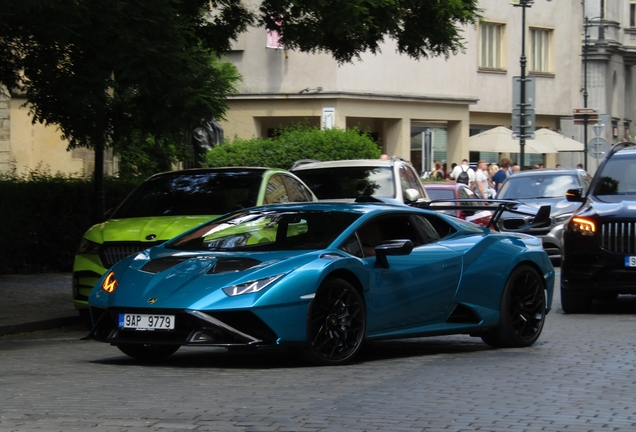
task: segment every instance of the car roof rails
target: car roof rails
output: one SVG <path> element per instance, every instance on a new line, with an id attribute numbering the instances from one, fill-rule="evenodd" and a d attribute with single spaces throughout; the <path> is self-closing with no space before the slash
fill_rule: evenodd
<path id="1" fill-rule="evenodd" d="M 291 170 L 295 169 L 296 168 L 301 165 L 311 163 L 319 162 L 319 161 L 311 159 L 301 159 L 296 161 L 295 161 L 290 169 Z"/>
<path id="2" fill-rule="evenodd" d="M 636 143 L 632 142 L 619 142 L 621 143 L 614 144 L 610 149 L 609 153 L 606 157 L 610 157 L 618 151 L 623 149 L 630 148 L 636 149 Z"/>

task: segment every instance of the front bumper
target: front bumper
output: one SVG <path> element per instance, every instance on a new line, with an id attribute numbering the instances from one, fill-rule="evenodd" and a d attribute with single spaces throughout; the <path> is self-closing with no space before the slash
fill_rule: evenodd
<path id="1" fill-rule="evenodd" d="M 561 289 L 565 291 L 575 291 L 595 295 L 610 294 L 636 294 L 636 268 L 625 267 L 625 254 L 603 252 L 601 253 L 589 253 L 567 254 L 561 268 Z"/>
<path id="2" fill-rule="evenodd" d="M 149 310 L 140 310 L 116 308 L 105 310 L 91 306 L 91 314 L 95 323 L 87 338 L 92 340 L 114 344 L 163 344 L 193 346 L 239 347 L 273 346 L 277 344 L 278 337 L 275 332 L 253 313 L 245 310 L 220 312 L 214 311 L 174 310 L 175 309 L 151 310 L 152 314 L 175 315 L 175 330 L 134 330 L 118 328 L 119 313 L 149 313 Z"/>

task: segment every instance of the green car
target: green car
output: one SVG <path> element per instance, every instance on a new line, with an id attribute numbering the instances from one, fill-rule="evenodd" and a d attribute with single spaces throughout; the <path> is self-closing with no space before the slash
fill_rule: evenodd
<path id="1" fill-rule="evenodd" d="M 264 168 L 235 168 L 222 168 L 195 169 L 163 173 L 152 176 L 139 186 L 116 208 L 105 222 L 92 226 L 84 235 L 74 261 L 72 294 L 74 304 L 85 321 L 89 321 L 87 300 L 94 285 L 107 269 L 126 257 L 161 243 L 213 218 L 235 210 L 264 204 L 318 201 L 310 189 L 295 175 L 283 170 Z"/>

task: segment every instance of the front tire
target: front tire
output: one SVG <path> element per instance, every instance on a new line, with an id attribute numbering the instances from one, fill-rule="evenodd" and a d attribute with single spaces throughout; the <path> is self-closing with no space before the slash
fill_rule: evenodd
<path id="1" fill-rule="evenodd" d="M 162 360 L 176 352 L 180 347 L 180 345 L 164 345 L 142 344 L 121 344 L 116 347 L 125 354 L 136 359 L 143 361 L 157 361 Z"/>
<path id="2" fill-rule="evenodd" d="M 338 365 L 348 363 L 356 354 L 362 345 L 366 328 L 366 312 L 363 298 L 352 285 L 341 279 L 331 279 L 323 282 L 309 308 L 308 321 L 308 339 L 309 345 L 305 351 L 305 355 L 312 363 L 320 365 Z"/>
<path id="3" fill-rule="evenodd" d="M 503 292 L 500 310 L 500 322 L 498 327 L 487 331 L 481 337 L 485 343 L 496 348 L 528 347 L 535 343 L 539 337 L 545 322 L 546 308 L 546 299 L 545 290 L 542 278 L 534 268 L 527 265 L 523 265 L 516 268 L 510 275 Z"/>

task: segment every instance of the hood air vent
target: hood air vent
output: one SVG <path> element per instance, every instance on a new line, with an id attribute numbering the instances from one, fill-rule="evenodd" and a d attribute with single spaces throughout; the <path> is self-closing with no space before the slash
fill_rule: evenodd
<path id="1" fill-rule="evenodd" d="M 249 258 L 238 258 L 236 259 L 219 259 L 214 265 L 208 272 L 208 274 L 216 274 L 230 272 L 236 272 L 243 271 L 258 265 L 261 264 L 261 261 Z"/>
<path id="2" fill-rule="evenodd" d="M 191 258 L 189 257 L 164 257 L 152 260 L 145 264 L 141 269 L 142 271 L 155 274 L 165 270 L 183 262 Z"/>

